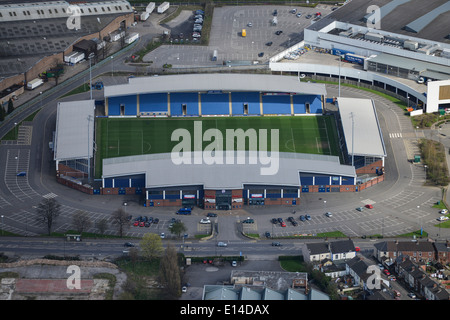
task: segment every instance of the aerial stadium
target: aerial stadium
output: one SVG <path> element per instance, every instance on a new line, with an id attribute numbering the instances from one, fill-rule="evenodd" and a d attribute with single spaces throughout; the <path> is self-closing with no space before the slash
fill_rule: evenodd
<path id="1" fill-rule="evenodd" d="M 126 84 L 105 86 L 103 101 L 59 102 L 55 139 L 54 157 L 59 181 L 91 194 L 140 194 L 145 198 L 144 206 L 197 206 L 207 209 L 239 209 L 247 205 L 297 205 L 304 192 L 355 192 L 361 189 L 357 172 L 381 174 L 386 154 L 373 100 L 337 98 L 338 112 L 326 111 L 326 89 L 324 84 L 302 82 L 296 77 L 291 76 L 226 73 L 228 74 L 188 74 L 130 78 Z M 78 130 L 85 132 L 84 136 L 73 134 Z M 79 181 L 89 179 L 87 184 Z"/>

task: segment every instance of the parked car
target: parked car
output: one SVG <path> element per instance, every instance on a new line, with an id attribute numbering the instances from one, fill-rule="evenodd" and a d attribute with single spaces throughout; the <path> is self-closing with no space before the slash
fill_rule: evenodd
<path id="1" fill-rule="evenodd" d="M 326 215 L 328 217 L 332 217 L 332 213 L 330 212 L 326 212 L 325 216 Z"/>
<path id="2" fill-rule="evenodd" d="M 242 221 L 242 223 L 250 223 L 250 224 L 254 223 L 254 219 L 248 217 L 248 218 Z"/>
<path id="3" fill-rule="evenodd" d="M 237 267 L 237 261 L 233 260 L 231 264 L 232 267 Z"/>
<path id="4" fill-rule="evenodd" d="M 258 55 L 258 57 L 263 57 L 264 56 L 264 52 L 260 52 Z"/>
<path id="5" fill-rule="evenodd" d="M 165 233 L 161 233 L 160 236 L 163 240 L 165 237 Z"/>
<path id="6" fill-rule="evenodd" d="M 298 224 L 298 222 L 294 220 L 292 221 L 291 222 L 293 226 L 297 226 Z"/>
<path id="7" fill-rule="evenodd" d="M 302 13 L 300 12 L 299 11 L 296 15 L 298 18 L 302 16 Z"/>
<path id="8" fill-rule="evenodd" d="M 416 295 L 412 292 L 410 292 L 406 295 L 409 295 L 407 296 L 413 299 L 416 299 Z"/>
<path id="9" fill-rule="evenodd" d="M 300 218 L 301 221 L 306 221 L 306 217 L 303 215 L 301 215 Z"/>
<path id="10" fill-rule="evenodd" d="M 210 219 L 208 218 L 203 218 L 205 219 L 201 219 L 200 222 L 202 224 L 207 224 L 211 223 Z"/>
<path id="11" fill-rule="evenodd" d="M 365 207 L 369 209 L 373 209 L 373 205 L 371 204 L 366 204 Z"/>
<path id="12" fill-rule="evenodd" d="M 441 221 L 445 221 L 449 219 L 449 217 L 445 216 L 440 216 L 437 220 Z"/>
<path id="13" fill-rule="evenodd" d="M 286 227 L 286 225 L 284 221 L 283 221 L 280 223 L 281 227 Z"/>
<path id="14" fill-rule="evenodd" d="M 246 25 L 249 27 L 252 27 L 252 22 L 250 22 Z"/>
<path id="15" fill-rule="evenodd" d="M 383 271 L 388 277 L 390 274 L 390 272 L 386 269 L 384 269 Z"/>
<path id="16" fill-rule="evenodd" d="M 139 222 L 139 227 L 144 227 L 145 226 L 145 222 L 144 221 L 140 221 L 142 222 Z"/>
<path id="17" fill-rule="evenodd" d="M 185 286 L 182 287 L 182 292 L 185 293 L 187 292 L 187 287 Z"/>
<path id="18" fill-rule="evenodd" d="M 273 16 L 277 16 L 277 12 L 278 13 L 276 8 L 273 12 Z"/>
<path id="19" fill-rule="evenodd" d="M 134 221 L 133 226 L 139 226 L 140 221 L 136 221 L 138 220 Z"/>
<path id="20" fill-rule="evenodd" d="M 275 218 L 272 218 L 271 221 L 273 224 L 277 224 L 278 222 L 279 221 Z"/>
<path id="21" fill-rule="evenodd" d="M 273 43 L 271 40 L 270 42 L 268 42 L 264 45 L 268 46 L 271 46 Z"/>
<path id="22" fill-rule="evenodd" d="M 364 210 L 364 207 L 359 207 L 355 209 L 359 211 L 360 211 L 360 212 Z"/>
<path id="23" fill-rule="evenodd" d="M 308 214 L 305 215 L 306 220 L 311 220 L 311 216 Z"/>
<path id="24" fill-rule="evenodd" d="M 294 14 L 297 12 L 297 9 L 296 10 L 295 8 L 289 11 Z"/>
<path id="25" fill-rule="evenodd" d="M 283 221 L 283 219 L 281 218 L 279 218 L 277 219 L 279 223 L 282 223 Z"/>
<path id="26" fill-rule="evenodd" d="M 309 19 L 313 16 L 311 14 L 307 14 L 309 15 L 305 16 L 306 19 Z"/>
<path id="27" fill-rule="evenodd" d="M 438 212 L 441 214 L 448 214 L 448 210 L 447 209 L 443 209 Z"/>
<path id="28" fill-rule="evenodd" d="M 218 214 L 209 212 L 208 214 L 207 212 L 207 217 L 217 217 L 217 215 Z"/>
<path id="29" fill-rule="evenodd" d="M 270 238 L 271 236 L 270 232 L 265 232 L 265 236 L 266 238 Z"/>
<path id="30" fill-rule="evenodd" d="M 153 221 L 154 224 L 158 224 L 159 220 L 158 218 L 154 218 Z"/>
<path id="31" fill-rule="evenodd" d="M 281 30 L 279 30 L 274 33 L 277 35 L 281 35 L 283 31 Z"/>

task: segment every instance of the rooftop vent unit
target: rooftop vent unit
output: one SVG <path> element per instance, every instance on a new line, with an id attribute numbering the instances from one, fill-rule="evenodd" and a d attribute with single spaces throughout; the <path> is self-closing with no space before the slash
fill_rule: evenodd
<path id="1" fill-rule="evenodd" d="M 405 40 L 403 44 L 403 48 L 413 51 L 416 51 L 418 49 L 419 45 L 419 43 L 417 41 Z"/>

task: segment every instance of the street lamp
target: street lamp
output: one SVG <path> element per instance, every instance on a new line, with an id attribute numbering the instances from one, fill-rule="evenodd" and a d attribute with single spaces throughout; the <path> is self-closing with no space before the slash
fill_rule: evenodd
<path id="1" fill-rule="evenodd" d="M 1 215 L 2 223 L 2 237 L 4 234 L 4 230 L 3 232 L 4 225 L 3 221 L 4 215 Z"/>
<path id="2" fill-rule="evenodd" d="M 91 61 L 94 57 L 96 55 L 92 52 L 93 53 L 90 53 L 88 57 L 89 61 L 89 67 L 90 79 L 89 83 L 90 87 L 90 100 L 92 100 L 92 74 L 91 70 L 92 72 L 91 65 Z"/>
<path id="3" fill-rule="evenodd" d="M 341 60 L 343 59 L 343 55 L 339 55 L 339 76 L 338 97 L 340 97 L 341 93 Z"/>
<path id="4" fill-rule="evenodd" d="M 112 68 L 112 76 L 114 76 L 114 61 L 113 60 L 114 56 L 111 56 Z"/>
<path id="5" fill-rule="evenodd" d="M 90 134 L 89 130 L 90 124 L 92 117 L 91 115 L 88 115 L 87 119 L 88 123 L 88 145 L 87 143 L 88 150 L 87 154 L 88 166 L 87 170 L 88 172 L 88 182 L 90 182 L 91 169 L 90 162 L 90 155 L 91 151 L 90 144 Z"/>

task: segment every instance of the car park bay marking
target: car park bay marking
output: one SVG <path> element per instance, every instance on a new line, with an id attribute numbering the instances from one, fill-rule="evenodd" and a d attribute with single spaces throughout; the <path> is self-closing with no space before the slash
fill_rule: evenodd
<path id="1" fill-rule="evenodd" d="M 57 195 L 53 193 L 49 193 L 43 196 L 43 197 L 47 199 L 49 199 L 57 197 Z"/>

